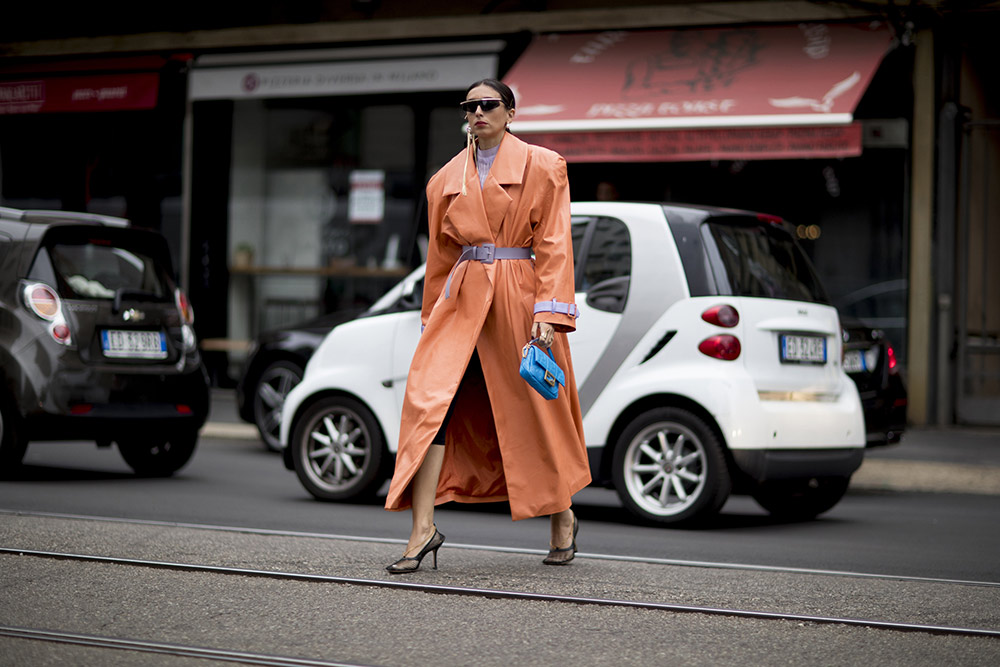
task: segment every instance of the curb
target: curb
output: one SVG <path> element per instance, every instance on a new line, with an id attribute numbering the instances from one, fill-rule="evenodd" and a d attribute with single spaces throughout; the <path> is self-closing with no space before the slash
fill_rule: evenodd
<path id="1" fill-rule="evenodd" d="M 1000 467 L 925 461 L 913 461 L 867 459 L 851 479 L 851 489 L 875 491 L 894 491 L 956 493 L 988 495 L 1000 495 Z"/>
<path id="2" fill-rule="evenodd" d="M 223 439 L 259 440 L 260 436 L 255 426 L 250 424 L 243 424 L 216 422 L 208 422 L 203 426 L 199 432 L 200 437 Z"/>

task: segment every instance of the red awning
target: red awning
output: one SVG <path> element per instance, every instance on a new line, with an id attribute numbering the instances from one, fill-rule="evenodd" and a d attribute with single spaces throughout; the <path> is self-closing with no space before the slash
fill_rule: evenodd
<path id="1" fill-rule="evenodd" d="M 513 89 L 519 105 L 511 129 L 518 133 L 546 133 L 532 139 L 555 148 L 577 144 L 566 159 L 600 161 L 607 159 L 682 160 L 839 156 L 861 154 L 860 130 L 850 128 L 854 110 L 891 43 L 890 31 L 883 24 L 805 24 L 776 26 L 538 35 L 504 79 Z M 816 128 L 847 125 L 835 141 Z M 731 128 L 785 128 L 779 132 L 732 132 Z M 615 137 L 602 135 L 607 132 L 622 133 Z"/>
<path id="2" fill-rule="evenodd" d="M 653 162 L 853 157 L 861 155 L 862 131 L 860 123 L 840 126 L 818 126 L 635 131 L 538 133 L 527 135 L 529 141 L 559 152 L 568 162 Z"/>
<path id="3" fill-rule="evenodd" d="M 82 76 L 63 76 L 0 81 L 0 114 L 24 114 L 60 112 L 111 111 L 149 109 L 156 107 L 160 74 L 149 72 L 137 73 L 105 74 Z"/>

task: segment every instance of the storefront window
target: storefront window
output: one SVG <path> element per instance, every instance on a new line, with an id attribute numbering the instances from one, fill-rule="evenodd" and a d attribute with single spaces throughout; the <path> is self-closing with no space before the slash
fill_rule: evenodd
<path id="1" fill-rule="evenodd" d="M 414 111 L 410 106 L 370 104 L 370 99 L 328 98 L 313 100 L 241 101 L 235 105 L 229 214 L 229 239 L 231 263 L 230 336 L 240 338 L 337 310 L 365 308 L 411 268 L 418 195 L 423 189 L 415 168 L 416 138 Z"/>

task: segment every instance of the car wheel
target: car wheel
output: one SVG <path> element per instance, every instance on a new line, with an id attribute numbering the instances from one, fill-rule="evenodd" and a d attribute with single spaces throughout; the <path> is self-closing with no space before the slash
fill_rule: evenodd
<path id="1" fill-rule="evenodd" d="M 294 468 L 301 483 L 314 497 L 325 500 L 345 500 L 372 496 L 377 491 L 383 480 L 380 474 L 384 448 L 382 435 L 370 411 L 358 401 L 340 396 L 324 398 L 310 406 L 296 422 L 289 445 Z"/>
<path id="2" fill-rule="evenodd" d="M 629 510 L 644 519 L 663 524 L 690 523 L 718 512 L 728 497 L 731 489 L 730 475 L 719 438 L 705 422 L 689 411 L 677 408 L 658 408 L 642 414 L 632 422 L 619 439 L 614 454 L 612 473 L 618 495 Z"/>
<path id="3" fill-rule="evenodd" d="M 755 500 L 772 515 L 780 518 L 800 520 L 813 518 L 835 506 L 845 494 L 849 486 L 850 476 L 845 477 L 827 477 L 766 482 L 758 484 L 752 494 Z"/>
<path id="4" fill-rule="evenodd" d="M 185 465 L 193 454 L 198 437 L 196 432 L 191 434 L 179 434 L 167 439 L 162 437 L 132 438 L 118 441 L 118 448 L 124 460 L 137 475 L 148 477 L 168 477 Z"/>
<path id="5" fill-rule="evenodd" d="M 287 395 L 302 379 L 303 369 L 293 362 L 283 360 L 270 364 L 261 374 L 254 393 L 253 404 L 253 419 L 266 448 L 272 451 L 281 451 L 280 434 L 282 409 Z"/>
<path id="6" fill-rule="evenodd" d="M 19 418 L 11 403 L 7 400 L 0 398 L 0 477 L 7 477 L 13 474 L 20 467 L 28 443 L 21 430 Z"/>

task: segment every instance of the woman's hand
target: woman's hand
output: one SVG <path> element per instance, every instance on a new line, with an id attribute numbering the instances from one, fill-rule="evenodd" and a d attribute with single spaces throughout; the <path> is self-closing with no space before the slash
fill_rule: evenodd
<path id="1" fill-rule="evenodd" d="M 552 324 L 544 322 L 536 322 L 532 324 L 531 336 L 534 338 L 538 338 L 540 343 L 548 347 L 550 347 L 554 340 L 554 328 Z"/>

